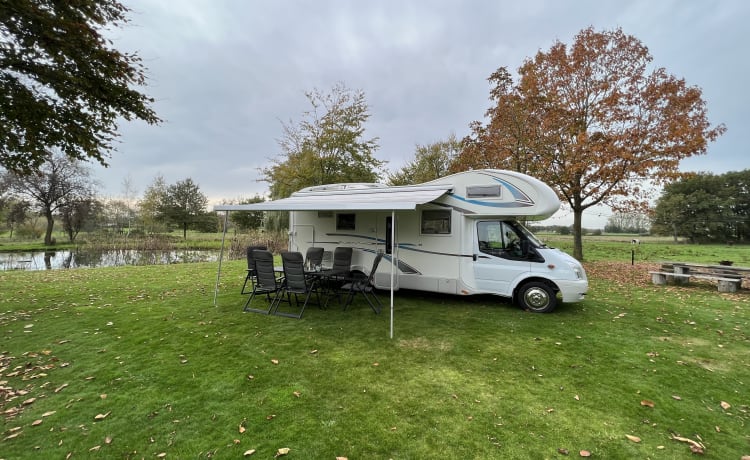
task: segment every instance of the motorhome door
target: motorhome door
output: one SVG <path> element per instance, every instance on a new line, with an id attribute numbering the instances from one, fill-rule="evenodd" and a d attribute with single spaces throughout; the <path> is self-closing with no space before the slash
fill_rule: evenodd
<path id="1" fill-rule="evenodd" d="M 512 281 L 530 270 L 530 263 L 522 257 L 522 235 L 518 234 L 514 228 L 505 221 L 476 221 L 475 243 L 476 259 L 474 263 L 474 273 L 478 291 L 499 294 L 509 296 Z"/>
<path id="2" fill-rule="evenodd" d="M 314 246 L 315 238 L 315 227 L 312 225 L 294 225 L 291 233 L 290 244 L 290 250 L 302 252 L 304 254 L 308 247 Z"/>

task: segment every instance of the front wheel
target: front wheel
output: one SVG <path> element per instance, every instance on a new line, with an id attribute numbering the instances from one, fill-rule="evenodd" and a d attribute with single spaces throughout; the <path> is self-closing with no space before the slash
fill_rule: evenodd
<path id="1" fill-rule="evenodd" d="M 554 289 L 546 283 L 538 281 L 533 281 L 522 285 L 517 292 L 517 301 L 521 308 L 536 313 L 548 313 L 554 310 L 557 305 L 557 298 Z"/>

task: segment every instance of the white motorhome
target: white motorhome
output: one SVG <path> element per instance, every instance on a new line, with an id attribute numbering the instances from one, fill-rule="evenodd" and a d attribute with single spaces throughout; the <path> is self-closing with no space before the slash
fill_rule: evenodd
<path id="1" fill-rule="evenodd" d="M 458 295 L 491 294 L 512 298 L 519 306 L 534 312 L 551 312 L 559 302 L 575 302 L 583 300 L 588 289 L 586 273 L 579 262 L 562 251 L 546 246 L 521 224 L 518 220 L 540 220 L 550 216 L 559 209 L 560 201 L 549 186 L 530 176 L 510 171 L 486 169 L 463 172 L 419 185 L 394 187 L 380 184 L 335 184 L 305 188 L 285 199 L 249 205 L 254 210 L 290 210 L 290 250 L 304 252 L 311 246 L 322 247 L 328 252 L 339 246 L 354 247 L 352 268 L 368 275 L 373 259 L 378 252 L 386 253 L 374 277 L 375 287 L 383 289 L 391 289 L 391 266 L 395 267 L 394 289 L 411 289 Z M 240 207 L 227 206 L 216 210 L 232 210 Z"/>

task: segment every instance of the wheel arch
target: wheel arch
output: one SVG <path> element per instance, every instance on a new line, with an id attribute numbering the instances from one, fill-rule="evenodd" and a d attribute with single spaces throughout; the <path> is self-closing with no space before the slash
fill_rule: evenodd
<path id="1" fill-rule="evenodd" d="M 545 284 L 549 286 L 554 291 L 556 296 L 560 294 L 560 288 L 553 281 L 548 278 L 537 276 L 530 276 L 521 279 L 517 281 L 513 287 L 512 292 L 512 302 L 518 304 L 518 293 L 520 288 L 527 283 L 532 282 L 540 282 Z"/>

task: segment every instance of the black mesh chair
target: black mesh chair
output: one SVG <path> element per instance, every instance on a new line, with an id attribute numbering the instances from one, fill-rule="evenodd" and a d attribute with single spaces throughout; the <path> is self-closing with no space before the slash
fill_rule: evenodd
<path id="1" fill-rule="evenodd" d="M 255 271 L 255 278 L 252 292 L 244 306 L 243 311 L 269 314 L 279 300 L 279 292 L 282 286 L 281 281 L 277 278 L 275 273 L 272 253 L 266 250 L 261 250 L 255 249 L 252 255 L 254 259 Z M 251 307 L 251 303 L 256 296 L 265 294 L 269 304 L 268 308 L 262 309 Z"/>
<path id="2" fill-rule="evenodd" d="M 246 251 L 247 265 L 247 273 L 243 285 L 241 292 L 242 295 L 251 293 L 256 280 L 255 263 L 253 256 L 253 250 L 267 250 L 267 246 L 248 246 Z M 245 291 L 249 282 L 250 284 L 250 290 Z"/>
<path id="3" fill-rule="evenodd" d="M 297 318 L 301 318 L 313 293 L 316 297 L 317 305 L 321 305 L 318 291 L 316 287 L 317 283 L 317 278 L 306 276 L 304 269 L 304 262 L 302 254 L 298 252 L 283 252 L 281 255 L 284 273 L 284 281 L 279 296 L 271 313 L 276 315 Z M 285 295 L 290 309 L 292 306 L 291 297 L 293 294 L 295 298 L 294 306 L 300 309 L 294 313 L 279 310 L 281 300 Z M 304 297 L 302 303 L 300 308 L 300 297 Z"/>
<path id="4" fill-rule="evenodd" d="M 305 257 L 305 267 L 308 267 L 308 270 L 313 270 L 317 267 L 322 267 L 324 249 L 321 247 L 311 247 L 307 249 Z"/>
<path id="5" fill-rule="evenodd" d="M 351 247 L 336 247 L 334 251 L 333 258 L 332 272 L 346 276 L 348 276 L 351 270 L 351 266 L 352 256 L 353 251 Z"/>
<path id="6" fill-rule="evenodd" d="M 340 287 L 344 282 L 350 278 L 351 272 L 351 265 L 353 250 L 351 247 L 336 247 L 333 253 L 333 260 L 332 267 L 322 271 L 325 277 L 326 301 L 326 306 L 332 297 L 336 297 L 337 301 L 341 304 Z"/>
<path id="7" fill-rule="evenodd" d="M 346 292 L 346 296 L 344 304 L 344 309 L 348 308 L 356 294 L 361 294 L 376 314 L 380 312 L 382 305 L 374 291 L 373 282 L 374 276 L 379 264 L 383 257 L 383 253 L 378 253 L 375 258 L 368 276 L 363 276 L 355 277 L 343 284 L 340 289 Z"/>

